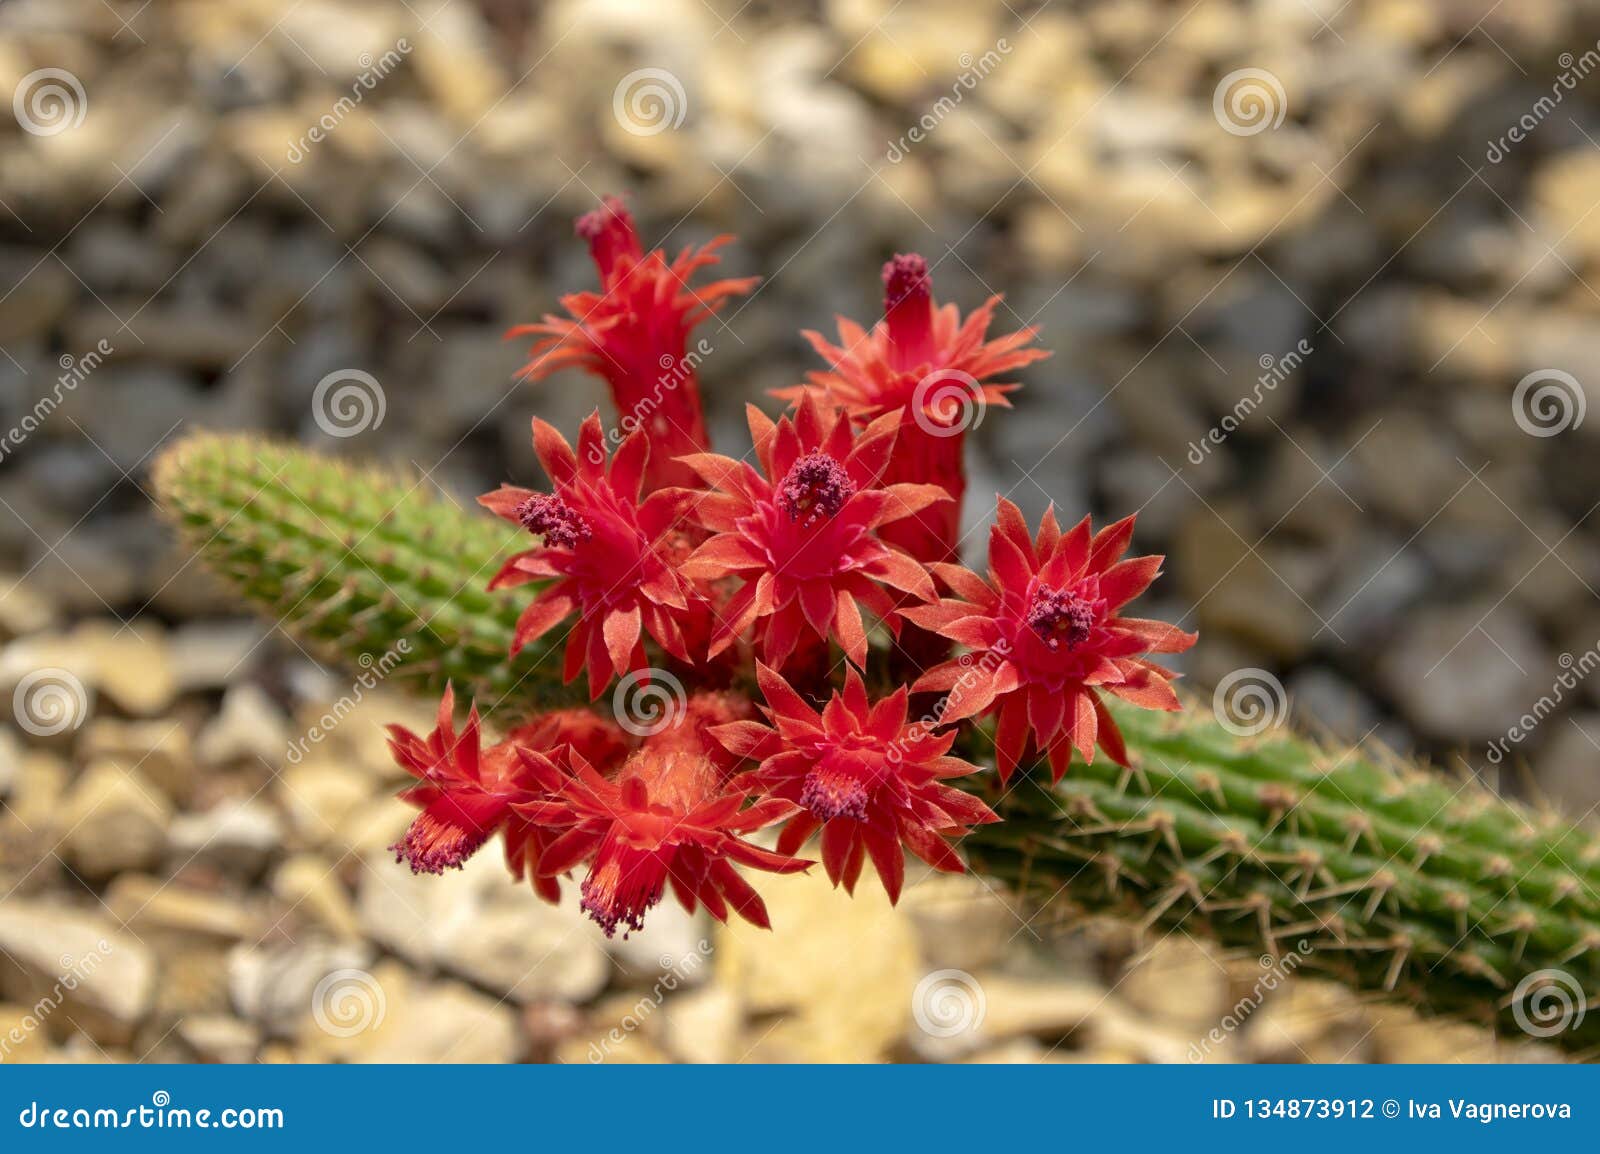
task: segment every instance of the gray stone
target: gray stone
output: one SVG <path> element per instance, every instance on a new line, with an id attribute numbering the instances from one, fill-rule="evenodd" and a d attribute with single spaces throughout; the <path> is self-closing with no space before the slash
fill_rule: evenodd
<path id="1" fill-rule="evenodd" d="M 183 865 L 198 860 L 236 877 L 253 878 L 260 874 L 274 855 L 281 850 L 285 840 L 282 822 L 271 807 L 258 800 L 225 801 L 204 812 L 182 814 L 171 823 L 169 835 L 173 857 Z"/>
<path id="2" fill-rule="evenodd" d="M 261 1044 L 261 1033 L 253 1024 L 225 1015 L 191 1015 L 182 1019 L 175 1030 L 176 1036 L 193 1051 L 196 1058 L 203 1062 L 223 1064 L 244 1064 L 253 1061 Z"/>
<path id="3" fill-rule="evenodd" d="M 223 688 L 248 672 L 251 660 L 262 654 L 262 641 L 268 631 L 256 621 L 208 622 L 180 626 L 172 632 L 169 642 L 169 659 L 179 691 Z"/>
<path id="4" fill-rule="evenodd" d="M 1328 669 L 1313 667 L 1302 670 L 1290 679 L 1287 688 L 1297 717 L 1347 742 L 1360 742 L 1372 736 L 1382 722 L 1382 715 L 1372 701 L 1351 683 Z"/>
<path id="5" fill-rule="evenodd" d="M 576 1002 L 589 1000 L 605 985 L 611 971 L 598 929 L 581 913 L 573 900 L 554 907 L 542 902 L 528 887 L 508 885 L 499 853 L 490 847 L 469 860 L 462 872 L 440 876 L 416 875 L 390 857 L 365 860 L 358 897 L 358 917 L 368 937 L 425 970 L 446 969 L 500 995 L 522 1003 L 547 998 Z"/>
<path id="6" fill-rule="evenodd" d="M 1600 761 L 1600 713 L 1584 712 L 1569 716 L 1549 719 L 1535 740 L 1543 744 L 1535 754 L 1525 745 L 1514 746 L 1511 761 L 1529 760 L 1534 768 L 1539 787 L 1561 805 L 1564 812 L 1574 815 L 1591 814 L 1600 803 L 1600 773 L 1595 770 Z"/>
<path id="7" fill-rule="evenodd" d="M 157 976 L 153 957 L 137 939 L 119 930 L 104 917 L 13 897 L 0 905 L 0 988 L 8 1000 L 34 1007 L 46 1002 L 60 1009 L 47 1020 L 52 1033 L 64 1037 L 75 1024 L 102 1045 L 126 1044 L 151 1007 Z"/>
<path id="8" fill-rule="evenodd" d="M 1423 597 L 1429 588 L 1429 568 L 1414 546 L 1383 533 L 1361 537 L 1340 552 L 1333 579 L 1319 601 L 1319 611 L 1330 627 L 1352 645 L 1384 637 L 1410 605 Z"/>
<path id="9" fill-rule="evenodd" d="M 269 1038 L 293 1038 L 301 1032 L 309 1016 L 318 1008 L 316 998 L 319 985 L 326 1000 L 347 970 L 354 981 L 357 974 L 366 974 L 373 955 L 368 947 L 360 944 L 310 940 L 276 946 L 238 945 L 228 955 L 228 982 L 231 1000 L 239 1014 L 259 1025 Z M 338 1007 L 330 1002 L 320 1007 L 324 1015 L 336 1013 Z"/>
<path id="10" fill-rule="evenodd" d="M 1412 615 L 1379 661 L 1378 670 L 1384 686 L 1410 720 L 1427 734 L 1459 740 L 1484 741 L 1503 735 L 1546 689 L 1557 672 L 1542 642 L 1523 616 L 1506 605 L 1469 604 L 1431 606 Z"/>
<path id="11" fill-rule="evenodd" d="M 162 791 L 130 765 L 115 759 L 101 758 L 90 764 L 65 798 L 63 820 L 68 829 L 60 850 L 73 869 L 89 880 L 104 880 L 126 870 L 153 870 L 162 860 L 167 849 L 166 830 L 172 806 Z"/>
<path id="12" fill-rule="evenodd" d="M 283 762 L 288 747 L 289 733 L 283 713 L 265 692 L 253 684 L 243 683 L 230 688 L 224 696 L 220 712 L 200 733 L 196 742 L 196 753 L 202 762 L 216 767 L 232 761 L 242 761 L 276 767 Z"/>

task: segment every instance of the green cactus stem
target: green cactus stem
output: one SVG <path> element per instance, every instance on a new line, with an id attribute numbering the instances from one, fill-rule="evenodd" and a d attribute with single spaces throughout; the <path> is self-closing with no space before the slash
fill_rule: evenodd
<path id="1" fill-rule="evenodd" d="M 585 701 L 580 686 L 562 686 L 558 634 L 529 646 L 511 660 L 506 649 L 527 592 L 486 592 L 487 583 L 524 535 L 493 518 L 455 506 L 431 481 L 399 471 L 360 467 L 255 437 L 201 435 L 188 436 L 163 451 L 152 475 L 161 505 L 187 546 L 259 610 L 317 652 L 344 663 L 378 661 L 404 640 L 407 646 L 388 679 L 435 695 L 447 680 L 471 687 L 485 709 L 512 701 L 525 710 Z"/>
<path id="2" fill-rule="evenodd" d="M 1118 709 L 1134 768 L 1080 762 L 1054 787 L 1045 776 L 1024 776 L 1002 795 L 992 774 L 973 785 L 1005 818 L 962 843 L 971 865 L 1051 910 L 1115 915 L 1162 933 L 1178 929 L 1256 955 L 1295 959 L 1293 969 L 1326 974 L 1362 993 L 1437 1015 L 1489 1025 L 1508 1038 L 1540 1036 L 1576 1054 L 1600 1048 L 1600 1011 L 1584 1012 L 1600 990 L 1600 839 L 1578 824 L 1504 800 L 1471 780 L 1451 781 L 1366 751 L 1326 748 L 1281 728 L 1256 737 L 1238 737 L 1199 705 L 1173 716 Z M 572 702 L 547 646 L 508 660 L 504 652 L 523 596 L 485 593 L 486 580 L 517 544 L 517 533 L 433 494 L 414 478 L 335 463 L 300 450 L 245 437 L 190 435 L 166 451 L 154 470 L 157 495 L 189 544 L 244 595 L 295 636 L 352 660 L 375 657 L 407 637 L 412 651 L 391 675 L 432 695 L 449 679 L 487 710 Z"/>

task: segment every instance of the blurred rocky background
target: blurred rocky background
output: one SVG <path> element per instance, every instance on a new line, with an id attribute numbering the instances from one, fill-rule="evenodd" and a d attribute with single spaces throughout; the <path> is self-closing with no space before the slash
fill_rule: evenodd
<path id="1" fill-rule="evenodd" d="M 671 915 L 625 944 L 505 883 L 490 853 L 460 877 L 414 879 L 384 853 L 406 820 L 378 725 L 417 710 L 373 691 L 302 758 L 288 752 L 353 685 L 251 620 L 172 544 L 147 499 L 150 456 L 186 426 L 256 429 L 343 453 L 409 462 L 454 494 L 535 478 L 526 425 L 534 410 L 570 429 L 603 395 L 582 377 L 516 384 L 523 348 L 500 335 L 594 280 L 569 221 L 607 192 L 627 192 L 648 241 L 676 249 L 733 231 L 726 268 L 767 279 L 708 326 L 703 377 L 723 443 L 737 445 L 742 404 L 816 366 L 796 329 L 877 315 L 878 265 L 895 250 L 927 254 L 939 296 L 969 308 L 1003 289 L 1000 329 L 1036 324 L 1055 357 L 1026 374 L 1016 413 L 990 413 L 975 435 L 973 492 L 1113 516 L 1139 509 L 1141 545 L 1172 557 L 1155 614 L 1203 631 L 1187 668 L 1197 689 L 1249 670 L 1305 724 L 1419 754 L 1585 815 L 1600 799 L 1600 542 L 1591 523 L 1600 486 L 1600 417 L 1583 420 L 1599 361 L 1600 7 L 1575 0 L 1112 0 L 1070 4 L 1009 0 L 0 0 L 0 263 L 0 689 L 60 704 L 0 737 L 0 1060 L 1492 1060 L 1540 1055 L 1357 1004 L 1341 992 L 1250 960 L 1013 909 L 975 880 L 916 884 L 901 909 L 834 896 L 820 878 L 762 879 L 779 931 L 721 930 Z M 355 436 L 331 436 L 312 405 L 320 381 L 368 373 L 383 401 Z"/>

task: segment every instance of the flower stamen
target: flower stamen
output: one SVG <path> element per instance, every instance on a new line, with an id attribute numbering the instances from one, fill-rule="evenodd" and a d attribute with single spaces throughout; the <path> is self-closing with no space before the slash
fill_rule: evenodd
<path id="1" fill-rule="evenodd" d="M 777 503 L 792 522 L 804 519 L 807 525 L 833 517 L 856 491 L 857 486 L 840 463 L 827 453 L 817 450 L 806 454 L 795 462 L 779 487 Z"/>
<path id="2" fill-rule="evenodd" d="M 561 498 L 547 494 L 534 494 L 517 507 L 516 515 L 518 522 L 531 532 L 541 535 L 549 546 L 570 548 L 590 538 L 591 530 L 584 518 Z"/>
<path id="3" fill-rule="evenodd" d="M 600 207 L 578 217 L 574 227 L 576 235 L 587 242 L 592 256 L 603 278 L 610 275 L 619 258 L 626 257 L 636 260 L 642 258 L 642 248 L 631 215 L 620 198 L 606 197 Z"/>
<path id="4" fill-rule="evenodd" d="M 897 254 L 882 269 L 886 326 L 900 368 L 909 368 L 930 360 L 935 352 L 931 279 L 926 260 L 918 254 Z"/>
<path id="5" fill-rule="evenodd" d="M 601 928 L 608 938 L 615 936 L 619 926 L 623 927 L 623 937 L 642 929 L 644 914 L 659 903 L 663 895 L 667 871 L 654 855 L 621 846 L 611 834 L 602 845 L 592 870 L 581 885 L 581 907 Z"/>
<path id="6" fill-rule="evenodd" d="M 817 819 L 825 822 L 837 818 L 847 818 L 859 821 L 867 820 L 870 792 L 859 774 L 823 758 L 806 775 L 797 801 Z"/>
<path id="7" fill-rule="evenodd" d="M 1058 650 L 1063 644 L 1069 652 L 1088 639 L 1096 624 L 1097 615 L 1094 603 L 1069 590 L 1058 590 L 1042 585 L 1035 593 L 1025 621 L 1050 650 Z"/>

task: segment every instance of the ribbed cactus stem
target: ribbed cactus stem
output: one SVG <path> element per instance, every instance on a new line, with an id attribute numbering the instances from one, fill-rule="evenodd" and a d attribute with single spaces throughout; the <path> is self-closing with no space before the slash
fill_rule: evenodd
<path id="1" fill-rule="evenodd" d="M 503 703 L 525 709 L 583 701 L 581 686 L 562 686 L 559 633 L 508 660 L 506 647 L 527 592 L 488 593 L 485 587 L 501 562 L 526 537 L 510 526 L 454 505 L 431 481 L 399 471 L 360 467 L 253 437 L 200 434 L 182 439 L 163 452 L 152 473 L 159 500 L 188 547 L 254 605 L 294 637 L 341 661 L 378 661 L 404 638 L 407 649 L 387 677 L 435 694 L 447 680 L 471 687 L 486 711 Z"/>
<path id="2" fill-rule="evenodd" d="M 1128 918 L 1160 932 L 1174 928 L 1261 956 L 1295 956 L 1295 969 L 1323 973 L 1356 989 L 1411 1005 L 1426 1014 L 1446 1015 L 1495 1027 L 1508 1037 L 1527 1037 L 1564 1003 L 1574 1010 L 1550 1040 L 1575 1051 L 1600 1045 L 1600 1015 L 1575 1013 L 1600 991 L 1600 840 L 1582 826 L 1505 801 L 1472 780 L 1451 781 L 1353 750 L 1330 750 L 1284 731 L 1244 739 L 1225 730 L 1203 706 L 1175 715 L 1118 711 L 1136 768 L 1076 763 L 1057 787 L 1028 779 L 997 800 L 992 783 L 986 797 L 1006 819 L 965 842 L 970 864 L 1040 901 Z"/>
<path id="3" fill-rule="evenodd" d="M 1237 737 L 1198 705 L 1174 716 L 1118 709 L 1134 768 L 1076 762 L 1061 784 L 1025 775 L 1002 794 L 989 773 L 972 784 L 1006 819 L 973 834 L 962 844 L 972 866 L 1057 911 L 1082 910 L 1130 919 L 1158 933 L 1177 928 L 1253 954 L 1296 957 L 1295 969 L 1322 972 L 1367 995 L 1494 1027 L 1510 1038 L 1549 1032 L 1549 1040 L 1574 1052 L 1600 1047 L 1600 1012 L 1582 1012 L 1600 989 L 1600 841 L 1581 825 L 1501 799 L 1471 779 L 1453 782 L 1360 750 L 1329 749 L 1280 729 L 1255 737 Z M 483 707 L 527 709 L 574 699 L 556 678 L 560 660 L 543 647 L 509 662 L 504 652 L 522 596 L 485 593 L 486 579 L 517 543 L 517 533 L 437 496 L 413 477 L 345 466 L 296 449 L 247 438 L 197 435 L 167 450 L 155 470 L 158 495 L 191 544 L 242 593 L 294 634 L 354 660 L 377 656 L 407 637 L 412 650 L 393 675 L 435 694 L 448 678 Z"/>

